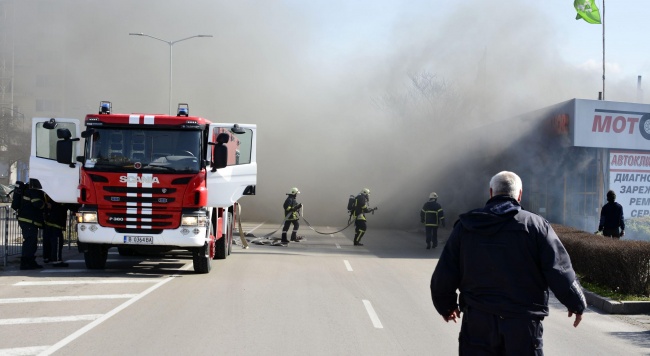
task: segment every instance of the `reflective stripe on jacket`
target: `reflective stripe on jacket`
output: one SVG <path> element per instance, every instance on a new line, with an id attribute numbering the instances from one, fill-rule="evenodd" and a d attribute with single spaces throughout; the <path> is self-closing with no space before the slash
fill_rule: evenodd
<path id="1" fill-rule="evenodd" d="M 367 201 L 366 197 L 362 194 L 359 194 L 355 199 L 355 203 L 353 211 L 353 218 L 356 220 L 365 221 L 366 219 L 364 213 L 368 211 Z"/>
<path id="2" fill-rule="evenodd" d="M 283 205 L 284 211 L 284 217 L 285 215 L 287 221 L 290 221 L 299 220 L 299 217 L 298 210 L 293 210 L 298 204 L 297 200 L 295 195 L 288 195 L 288 196 Z"/>
<path id="3" fill-rule="evenodd" d="M 42 227 L 43 223 L 43 210 L 45 206 L 45 203 L 42 191 L 28 188 L 23 192 L 23 199 L 20 210 L 18 212 L 18 221 L 32 224 L 38 227 Z"/>
<path id="4" fill-rule="evenodd" d="M 437 201 L 433 200 L 428 200 L 424 205 L 420 213 L 420 218 L 421 222 L 425 224 L 425 226 L 430 226 L 437 227 L 442 224 L 442 220 L 444 219 L 444 212 L 441 206 Z"/>

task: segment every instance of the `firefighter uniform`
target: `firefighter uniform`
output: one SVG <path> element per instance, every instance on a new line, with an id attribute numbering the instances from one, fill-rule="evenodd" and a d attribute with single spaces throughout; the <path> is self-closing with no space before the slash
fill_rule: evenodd
<path id="1" fill-rule="evenodd" d="M 355 227 L 354 246 L 362 246 L 364 245 L 360 242 L 366 231 L 367 227 L 365 213 L 375 211 L 368 208 L 370 190 L 368 188 L 364 188 L 360 194 L 355 197 L 354 208 L 352 212 L 352 216 L 355 220 Z"/>
<path id="2" fill-rule="evenodd" d="M 297 232 L 299 228 L 299 210 L 302 206 L 302 204 L 299 204 L 296 199 L 297 195 L 301 192 L 295 187 L 291 189 L 290 193 L 287 193 L 287 197 L 283 205 L 285 218 L 284 225 L 282 231 L 282 236 L 281 243 L 289 243 L 289 240 L 287 238 L 287 233 L 291 225 L 293 225 L 293 228 L 291 236 L 291 241 L 298 242 Z"/>
<path id="3" fill-rule="evenodd" d="M 37 264 L 35 260 L 35 256 L 38 246 L 38 235 L 39 229 L 43 227 L 43 210 L 45 206 L 43 191 L 26 187 L 23 193 L 20 207 L 17 214 L 20 227 L 23 235 L 23 239 L 20 269 L 24 270 L 42 268 L 42 266 Z"/>
<path id="4" fill-rule="evenodd" d="M 49 242 L 48 246 L 50 247 L 49 256 L 50 260 L 54 262 L 53 267 L 67 267 L 68 265 L 62 261 L 63 233 L 66 229 L 68 208 L 66 204 L 61 204 L 52 200 L 49 196 L 45 195 L 46 207 L 44 219 L 43 240 Z"/>
<path id="5" fill-rule="evenodd" d="M 444 212 L 441 206 L 437 201 L 438 196 L 436 192 L 432 192 L 429 197 L 429 199 L 423 206 L 420 213 L 420 217 L 421 223 L 424 223 L 427 249 L 436 248 L 438 244 L 437 235 L 437 231 L 439 226 L 445 227 Z"/>

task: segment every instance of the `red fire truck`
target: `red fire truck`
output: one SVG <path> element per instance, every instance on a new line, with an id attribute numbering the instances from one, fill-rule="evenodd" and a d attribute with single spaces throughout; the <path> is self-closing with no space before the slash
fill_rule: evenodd
<path id="1" fill-rule="evenodd" d="M 179 104 L 176 116 L 155 114 L 114 114 L 110 102 L 102 101 L 97 114 L 87 114 L 83 131 L 79 119 L 49 118 L 34 118 L 32 122 L 32 135 L 30 165 L 30 181 L 59 203 L 79 203 L 77 218 L 78 248 L 84 255 L 86 267 L 90 269 L 105 269 L 108 251 L 112 247 L 116 247 L 122 256 L 138 252 L 166 252 L 174 250 L 185 250 L 192 253 L 195 273 L 209 273 L 212 259 L 225 259 L 230 253 L 239 199 L 244 195 L 254 195 L 257 175 L 256 154 L 256 125 L 228 123 L 213 123 L 201 117 L 189 116 L 188 104 Z"/>

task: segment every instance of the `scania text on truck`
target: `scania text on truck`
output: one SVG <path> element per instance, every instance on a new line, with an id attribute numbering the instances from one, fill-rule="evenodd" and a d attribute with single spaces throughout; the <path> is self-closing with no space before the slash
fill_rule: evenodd
<path id="1" fill-rule="evenodd" d="M 188 104 L 179 104 L 176 116 L 160 114 L 113 114 L 111 102 L 102 101 L 97 114 L 86 115 L 83 132 L 80 120 L 61 118 L 33 118 L 32 123 L 32 136 L 30 162 L 30 181 L 59 203 L 79 203 L 77 218 L 78 248 L 84 255 L 86 267 L 90 269 L 105 269 L 109 249 L 116 246 L 121 256 L 139 252 L 166 252 L 174 250 L 191 251 L 195 273 L 206 273 L 210 272 L 212 259 L 225 259 L 231 252 L 234 224 L 238 216 L 238 200 L 244 195 L 254 195 L 257 177 L 256 152 L 256 124 L 213 123 L 201 117 L 189 116 Z"/>

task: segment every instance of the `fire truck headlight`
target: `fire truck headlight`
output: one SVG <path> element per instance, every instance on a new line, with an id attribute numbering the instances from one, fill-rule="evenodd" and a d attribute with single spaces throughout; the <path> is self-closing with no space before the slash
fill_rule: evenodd
<path id="1" fill-rule="evenodd" d="M 83 213 L 77 213 L 76 215 L 78 224 L 79 223 L 96 223 L 98 222 L 97 213 L 95 212 L 81 212 Z"/>
<path id="2" fill-rule="evenodd" d="M 181 225 L 184 226 L 207 226 L 207 216 L 185 215 L 182 216 Z"/>

